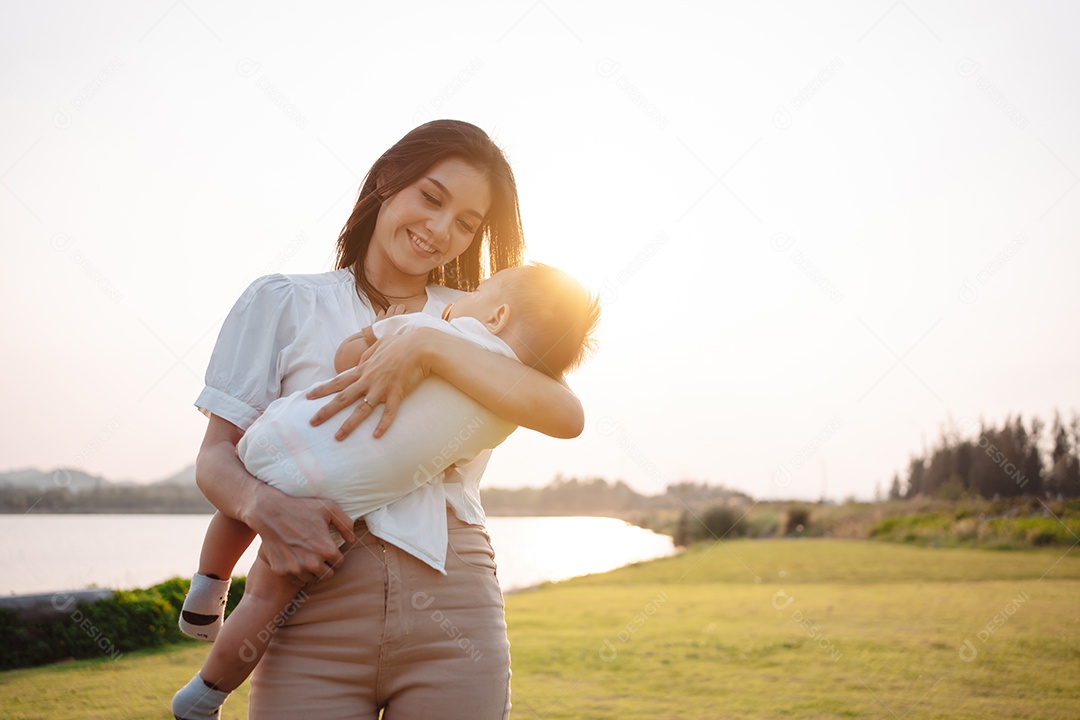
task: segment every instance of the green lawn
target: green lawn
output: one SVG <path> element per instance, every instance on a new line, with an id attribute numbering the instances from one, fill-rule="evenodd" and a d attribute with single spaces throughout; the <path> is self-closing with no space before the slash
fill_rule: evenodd
<path id="1" fill-rule="evenodd" d="M 702 544 L 679 556 L 508 596 L 507 612 L 513 656 L 514 718 L 924 718 L 1080 718 L 1080 549 L 1010 552 L 916 547 L 865 541 L 776 539 Z M 0 716 L 7 718 L 169 718 L 167 704 L 175 688 L 187 681 L 205 653 L 205 646 L 187 644 L 162 650 L 128 654 L 115 661 L 87 661 L 0 674 Z M 245 688 L 226 705 L 225 718 L 245 717 Z"/>
<path id="2" fill-rule="evenodd" d="M 171 718 L 170 705 L 173 694 L 190 679 L 205 658 L 208 646 L 193 641 L 156 649 L 127 653 L 116 659 L 78 661 L 0 673 L 0 716 L 8 720 L 55 720 L 96 719 L 107 720 L 157 718 Z M 248 687 L 246 683 L 227 701 L 225 718 L 246 718 Z"/>

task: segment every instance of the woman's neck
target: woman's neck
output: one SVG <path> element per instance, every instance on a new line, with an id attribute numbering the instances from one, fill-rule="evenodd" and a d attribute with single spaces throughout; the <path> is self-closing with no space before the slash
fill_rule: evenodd
<path id="1" fill-rule="evenodd" d="M 426 294 L 427 276 L 411 276 L 384 268 L 382 263 L 369 256 L 369 261 L 364 269 L 366 277 L 369 283 L 393 304 L 404 304 L 413 310 L 412 305 L 419 304 L 421 309 L 426 301 Z"/>

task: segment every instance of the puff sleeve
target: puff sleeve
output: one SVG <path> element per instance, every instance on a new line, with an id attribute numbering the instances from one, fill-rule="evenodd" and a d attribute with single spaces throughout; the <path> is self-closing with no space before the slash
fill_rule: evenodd
<path id="1" fill-rule="evenodd" d="M 284 275 L 270 275 L 256 279 L 239 298 L 223 323 L 206 372 L 205 386 L 194 404 L 205 413 L 217 415 L 246 431 L 271 402 L 282 394 L 282 378 L 284 374 L 284 355 L 296 340 L 298 325 L 294 284 Z"/>

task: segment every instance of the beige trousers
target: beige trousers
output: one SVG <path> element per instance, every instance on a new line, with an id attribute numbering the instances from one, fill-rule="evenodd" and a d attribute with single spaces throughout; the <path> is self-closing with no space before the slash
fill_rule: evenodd
<path id="1" fill-rule="evenodd" d="M 470 720 L 505 719 L 510 715 L 509 654 L 502 595 L 495 574 L 494 554 L 484 528 L 465 524 L 448 512 L 449 540 L 445 576 L 398 548 L 371 535 L 361 520 L 356 524 L 357 543 L 348 550 L 333 577 L 305 588 L 290 607 L 283 626 L 274 628 L 270 647 L 253 675 L 248 717 L 254 720 L 375 720 L 383 709 L 382 720 L 403 720 L 433 718 Z"/>

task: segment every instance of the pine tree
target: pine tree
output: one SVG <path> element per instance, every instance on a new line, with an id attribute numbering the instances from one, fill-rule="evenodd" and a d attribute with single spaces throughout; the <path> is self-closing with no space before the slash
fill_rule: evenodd
<path id="1" fill-rule="evenodd" d="M 903 498 L 903 493 L 899 476 L 897 472 L 894 476 L 891 483 L 888 495 L 890 500 L 897 500 Z"/>
<path id="2" fill-rule="evenodd" d="M 1050 466 L 1048 470 L 1045 491 L 1051 498 L 1061 497 L 1065 498 L 1080 497 L 1080 459 L 1077 454 L 1080 447 L 1080 418 L 1074 414 L 1070 426 L 1066 426 L 1061 419 L 1059 413 L 1055 412 L 1051 433 L 1053 444 L 1050 457 Z"/>
<path id="3" fill-rule="evenodd" d="M 907 498 L 912 498 L 926 494 L 926 489 L 924 485 L 925 474 L 926 468 L 924 459 L 920 457 L 912 457 L 909 466 L 907 489 L 905 496 Z"/>

